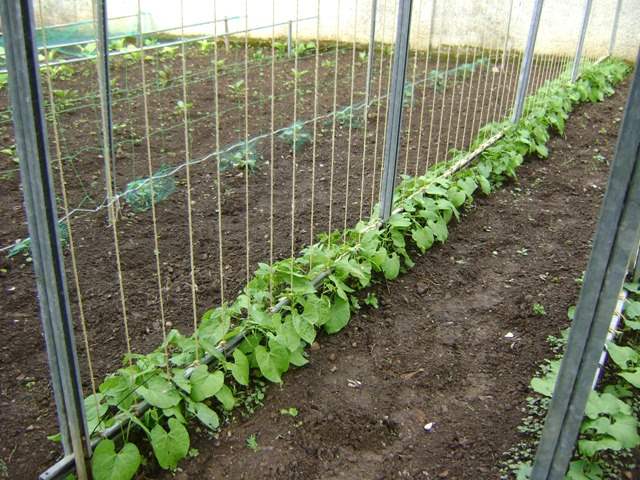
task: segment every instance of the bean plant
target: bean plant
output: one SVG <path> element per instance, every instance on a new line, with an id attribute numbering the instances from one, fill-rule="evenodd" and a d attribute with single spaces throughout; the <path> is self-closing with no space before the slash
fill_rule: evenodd
<path id="1" fill-rule="evenodd" d="M 358 292 L 376 282 L 395 279 L 403 271 L 414 266 L 413 252 L 424 253 L 434 245 L 448 240 L 448 223 L 460 219 L 461 210 L 472 204 L 477 194 L 488 194 L 514 176 L 527 155 L 534 154 L 544 159 L 551 129 L 563 133 L 565 118 L 578 101 L 603 99 L 629 70 L 626 64 L 612 60 L 589 68 L 575 84 L 561 80 L 548 84 L 546 90 L 529 99 L 527 113 L 515 126 L 507 122 L 484 127 L 470 148 L 471 152 L 498 129 L 505 132 L 503 138 L 483 151 L 470 166 L 445 178 L 442 173 L 460 157 L 437 164 L 420 177 L 405 177 L 394 193 L 394 212 L 384 224 L 379 219 L 379 207 L 375 208 L 372 217 L 345 231 L 322 235 L 299 256 L 260 266 L 235 301 L 206 310 L 194 334 L 187 337 L 174 328 L 167 333 L 166 341 L 150 354 L 130 354 L 120 369 L 106 378 L 95 395 L 85 401 L 89 427 L 96 434 L 120 421 L 125 423 L 122 443 L 117 447 L 112 440 L 102 439 L 91 458 L 94 479 L 129 480 L 134 476 L 143 458 L 129 427 L 136 427 L 141 436 L 146 438 L 160 467 L 173 470 L 189 452 L 190 438 L 188 428 L 194 423 L 215 433 L 251 386 L 266 381 L 281 384 L 285 373 L 292 367 L 301 367 L 308 363 L 306 350 L 315 340 L 320 330 L 333 335 L 347 326 L 356 305 Z M 149 407 L 139 419 L 133 414 L 134 406 L 144 400 Z M 285 298 L 285 305 L 276 313 L 270 306 Z M 239 145 L 240 151 L 246 160 L 250 145 Z M 225 347 L 237 343 L 236 349 Z"/>

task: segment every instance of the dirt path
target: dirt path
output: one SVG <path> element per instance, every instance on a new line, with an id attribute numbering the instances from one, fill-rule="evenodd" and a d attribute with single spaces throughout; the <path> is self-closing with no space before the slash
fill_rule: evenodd
<path id="1" fill-rule="evenodd" d="M 538 363 L 550 353 L 544 339 L 567 325 L 566 310 L 577 299 L 578 287 L 575 281 L 585 267 L 608 170 L 607 161 L 611 160 L 628 85 L 624 83 L 614 97 L 602 104 L 579 106 L 569 121 L 566 138 L 552 138 L 550 159 L 528 161 L 519 172 L 519 180 L 488 198 L 480 199 L 460 225 L 451 229 L 450 242 L 419 259 L 415 268 L 398 280 L 373 289 L 382 304 L 379 310 L 365 309 L 355 316 L 346 331 L 334 337 L 321 337 L 308 366 L 287 375 L 284 387 L 269 386 L 264 407 L 247 420 L 236 422 L 221 432 L 219 439 L 201 438 L 194 442 L 200 455 L 182 464 L 176 479 L 198 478 L 379 479 L 402 478 L 425 479 L 465 479 L 498 478 L 497 465 L 502 453 L 517 441 L 517 428 L 528 393 L 527 384 Z M 244 445 L 248 436 L 255 435 L 260 449 L 254 453 Z M 296 418 L 280 414 L 281 408 L 297 407 L 299 414 Z M 531 309 L 536 302 L 543 306 L 547 315 L 536 316 Z M 358 388 L 349 387 L 349 380 L 362 382 Z M 430 432 L 423 427 L 433 422 Z"/>

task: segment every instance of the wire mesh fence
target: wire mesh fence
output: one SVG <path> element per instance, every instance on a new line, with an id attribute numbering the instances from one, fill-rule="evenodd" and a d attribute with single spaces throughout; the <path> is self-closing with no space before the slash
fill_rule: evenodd
<path id="1" fill-rule="evenodd" d="M 191 335 L 208 309 L 234 300 L 261 265 L 296 256 L 305 246 L 380 213 L 378 204 L 388 163 L 397 160 L 393 184 L 465 157 L 465 153 L 502 130 L 512 117 L 521 77 L 524 98 L 543 91 L 548 81 L 570 79 L 579 32 L 571 49 L 554 47 L 552 40 L 533 50 L 529 76 L 523 76 L 524 38 L 531 7 L 515 0 L 492 0 L 480 8 L 473 2 L 448 3 L 425 0 L 409 2 L 411 24 L 407 52 L 399 52 L 397 18 L 408 3 L 391 0 L 338 0 L 326 9 L 321 2 L 269 2 L 266 15 L 255 21 L 252 0 L 238 2 L 233 13 L 214 0 L 201 7 L 204 21 L 193 22 L 193 4 L 184 0 L 173 2 L 173 24 L 158 28 L 140 0 L 132 14 L 108 20 L 109 2 L 93 1 L 92 18 L 66 26 L 47 26 L 47 12 L 41 0 L 31 6 L 36 21 L 42 95 L 48 133 L 60 239 L 63 246 L 85 395 L 96 394 L 102 378 L 136 357 L 166 343 L 172 328 Z M 0 126 L 5 160 L 0 168 L 5 213 L 10 219 L 2 230 L 2 250 L 11 269 L 10 282 L 26 286 L 9 307 L 28 312 L 36 311 L 29 263 L 31 252 L 23 215 L 12 119 L 6 89 L 0 90 Z M 402 53 L 407 55 L 399 104 L 402 112 L 397 156 L 385 157 L 397 78 L 393 76 L 393 63 Z M 556 4 L 543 6 L 537 38 L 553 39 Z M 600 59 L 599 43 L 590 41 L 588 27 L 577 70 Z M 450 19 L 463 18 L 474 27 L 470 36 L 462 37 Z M 612 13 L 596 6 L 585 17 L 613 23 Z M 274 306 L 280 299 L 273 294 L 268 300 Z M 524 113 L 536 105 L 526 101 Z"/>

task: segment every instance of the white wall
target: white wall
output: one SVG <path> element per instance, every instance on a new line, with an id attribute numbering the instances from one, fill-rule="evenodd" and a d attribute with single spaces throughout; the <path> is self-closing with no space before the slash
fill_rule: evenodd
<path id="1" fill-rule="evenodd" d="M 504 40 L 508 12 L 511 0 L 436 0 L 435 16 L 431 30 L 433 0 L 414 0 L 412 31 L 412 45 L 426 49 L 431 31 L 433 44 L 501 46 Z M 315 0 L 216 0 L 216 18 L 239 16 L 243 18 L 228 21 L 231 32 L 245 29 L 245 1 L 247 6 L 249 28 L 267 26 L 267 28 L 250 32 L 251 37 L 271 37 L 273 18 L 278 23 L 292 19 L 316 16 L 318 5 Z M 584 0 L 546 0 L 536 47 L 537 52 L 574 55 L 582 18 Z M 322 39 L 335 39 L 337 33 L 344 42 L 352 41 L 355 32 L 358 41 L 367 43 L 371 14 L 371 0 L 320 0 L 320 35 Z M 179 29 L 182 22 L 186 25 L 214 20 L 214 0 L 182 0 L 183 9 L 180 0 L 141 0 L 141 10 L 149 15 L 152 23 L 145 26 L 157 29 L 174 28 Z M 587 55 L 596 57 L 607 53 L 615 7 L 617 0 L 594 0 L 585 47 Z M 622 10 L 614 54 L 634 61 L 640 42 L 640 0 L 622 0 Z M 47 24 L 91 18 L 91 9 L 89 0 L 44 0 Z M 511 46 L 520 50 L 525 42 L 534 0 L 513 0 L 513 11 L 509 40 Z M 389 42 L 393 39 L 395 28 L 395 10 L 398 0 L 378 0 L 377 38 Z M 135 15 L 137 11 L 137 0 L 108 0 L 109 16 Z M 298 34 L 300 39 L 314 39 L 316 34 L 316 19 L 298 23 Z M 186 33 L 213 33 L 213 24 L 195 28 L 186 28 Z M 287 26 L 276 28 L 276 36 L 286 36 Z M 223 33 L 223 23 L 217 23 L 218 32 Z"/>

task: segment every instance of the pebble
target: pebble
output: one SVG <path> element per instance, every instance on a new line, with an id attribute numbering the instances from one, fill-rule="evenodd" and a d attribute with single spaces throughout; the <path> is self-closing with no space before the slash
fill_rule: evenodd
<path id="1" fill-rule="evenodd" d="M 320 348 L 320 344 L 317 342 L 313 342 L 310 347 L 311 350 L 314 351 L 318 351 Z"/>
<path id="2" fill-rule="evenodd" d="M 337 360 L 335 359 L 337 358 L 335 353 L 331 353 L 329 356 L 329 360 L 333 362 L 333 361 Z"/>

